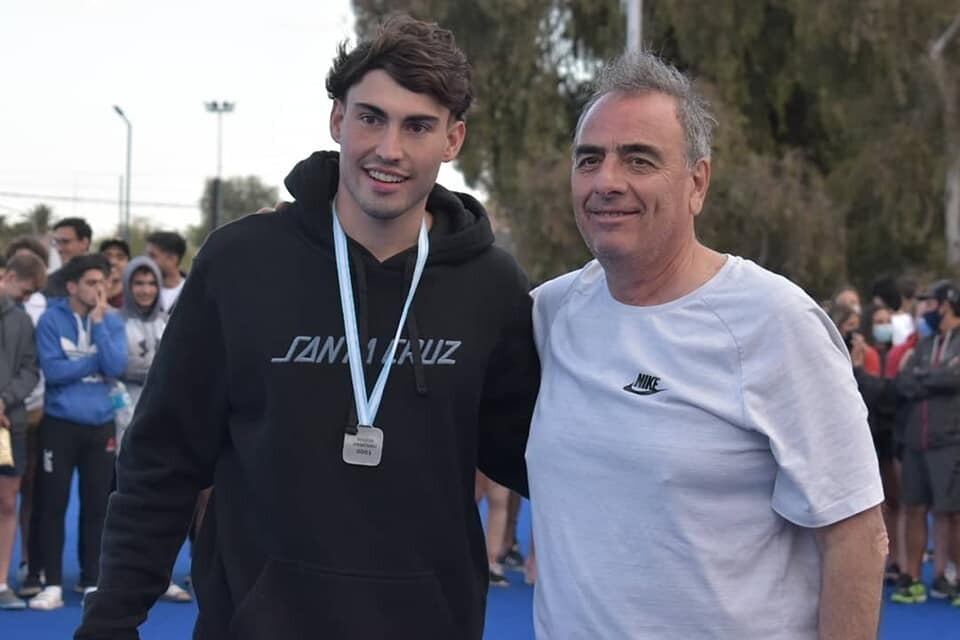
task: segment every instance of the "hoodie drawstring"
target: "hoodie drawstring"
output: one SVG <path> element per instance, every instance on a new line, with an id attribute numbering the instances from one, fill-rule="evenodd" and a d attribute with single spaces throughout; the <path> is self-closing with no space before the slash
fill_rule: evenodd
<path id="1" fill-rule="evenodd" d="M 425 376 L 425 370 L 423 365 L 421 345 L 419 331 L 416 320 L 416 314 L 412 305 L 407 316 L 406 327 L 413 357 L 414 374 L 417 393 L 421 396 L 426 396 L 428 392 Z M 406 261 L 404 272 L 404 285 L 405 289 L 411 285 L 413 270 L 415 263 L 414 256 L 409 256 Z"/>

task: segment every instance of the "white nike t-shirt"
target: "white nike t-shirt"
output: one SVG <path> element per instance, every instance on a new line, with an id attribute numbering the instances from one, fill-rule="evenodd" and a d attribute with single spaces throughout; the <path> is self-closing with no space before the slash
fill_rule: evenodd
<path id="1" fill-rule="evenodd" d="M 820 308 L 800 288 L 746 260 L 730 256 L 720 271 L 697 291 L 666 304 L 640 308 L 619 303 L 610 295 L 602 268 L 595 262 L 535 289 L 534 322 L 543 375 L 527 451 L 538 573 L 535 597 L 535 625 L 538 639 L 670 640 L 717 639 L 812 640 L 816 638 L 821 561 L 811 528 L 828 525 L 881 503 L 883 496 L 866 413 L 842 338 Z"/>

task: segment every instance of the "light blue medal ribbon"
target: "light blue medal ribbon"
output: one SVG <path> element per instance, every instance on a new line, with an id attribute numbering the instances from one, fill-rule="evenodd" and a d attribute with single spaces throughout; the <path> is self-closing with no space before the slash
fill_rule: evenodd
<path id="1" fill-rule="evenodd" d="M 416 263 L 409 290 L 400 318 L 396 332 L 371 395 L 367 398 L 365 377 L 363 368 L 352 283 L 348 259 L 348 250 L 346 236 L 339 222 L 335 204 L 332 204 L 333 214 L 333 230 L 339 289 L 351 377 L 353 387 L 357 418 L 360 426 L 373 426 L 396 352 L 403 327 L 426 263 L 429 251 L 429 243 L 426 220 L 422 220 L 418 240 L 418 250 Z"/>

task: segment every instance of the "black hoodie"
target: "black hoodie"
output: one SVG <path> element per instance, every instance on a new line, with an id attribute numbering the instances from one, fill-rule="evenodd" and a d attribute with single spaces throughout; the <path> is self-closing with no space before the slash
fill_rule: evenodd
<path id="1" fill-rule="evenodd" d="M 196 637 L 203 639 L 480 639 L 482 634 L 488 573 L 483 534 L 473 496 L 476 466 L 499 482 L 526 494 L 524 450 L 539 378 L 526 278 L 510 256 L 496 247 L 483 207 L 470 197 L 435 187 L 426 206 L 434 215 L 428 262 L 414 300 L 376 422 L 384 431 L 383 458 L 379 467 L 352 467 L 341 460 L 344 432 L 355 419 L 332 240 L 330 201 L 338 184 L 338 155 L 322 152 L 299 164 L 285 182 L 297 201 L 280 213 L 249 216 L 213 233 L 200 252 L 164 336 L 118 462 L 118 489 L 111 499 L 104 535 L 99 591 L 89 596 L 77 638 L 133 638 L 149 607 L 169 584 L 169 570 L 182 543 L 198 489 L 215 487 L 195 549 L 192 573 L 200 606 Z M 380 263 L 353 240 L 348 241 L 368 390 L 373 386 L 410 284 L 416 247 Z"/>

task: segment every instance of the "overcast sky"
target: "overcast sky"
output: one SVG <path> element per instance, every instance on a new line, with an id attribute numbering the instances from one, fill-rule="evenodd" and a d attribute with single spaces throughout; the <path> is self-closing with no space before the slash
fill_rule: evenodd
<path id="1" fill-rule="evenodd" d="M 126 170 L 126 126 L 111 106 L 122 107 L 133 125 L 131 214 L 148 218 L 155 226 L 180 229 L 200 221 L 199 204 L 205 178 L 216 173 L 216 116 L 204 110 L 205 101 L 235 101 L 235 112 L 223 116 L 223 176 L 257 175 L 288 197 L 281 182 L 294 163 L 317 149 L 336 148 L 328 133 L 329 102 L 323 83 L 338 42 L 355 37 L 349 0 L 277 0 L 255 3 L 208 0 L 149 2 L 142 0 L 0 0 L 0 214 L 11 220 L 40 202 L 53 206 L 55 218 L 77 215 L 88 218 L 98 238 L 113 233 L 119 217 L 120 178 Z M 462 180 L 446 164 L 439 180 L 446 186 L 463 191 Z M 136 202 L 181 204 L 175 208 L 141 205 Z M 45 197 L 21 197 L 8 194 L 37 194 Z M 52 195 L 81 201 L 54 200 Z M 109 200 L 102 205 L 84 200 Z"/>

